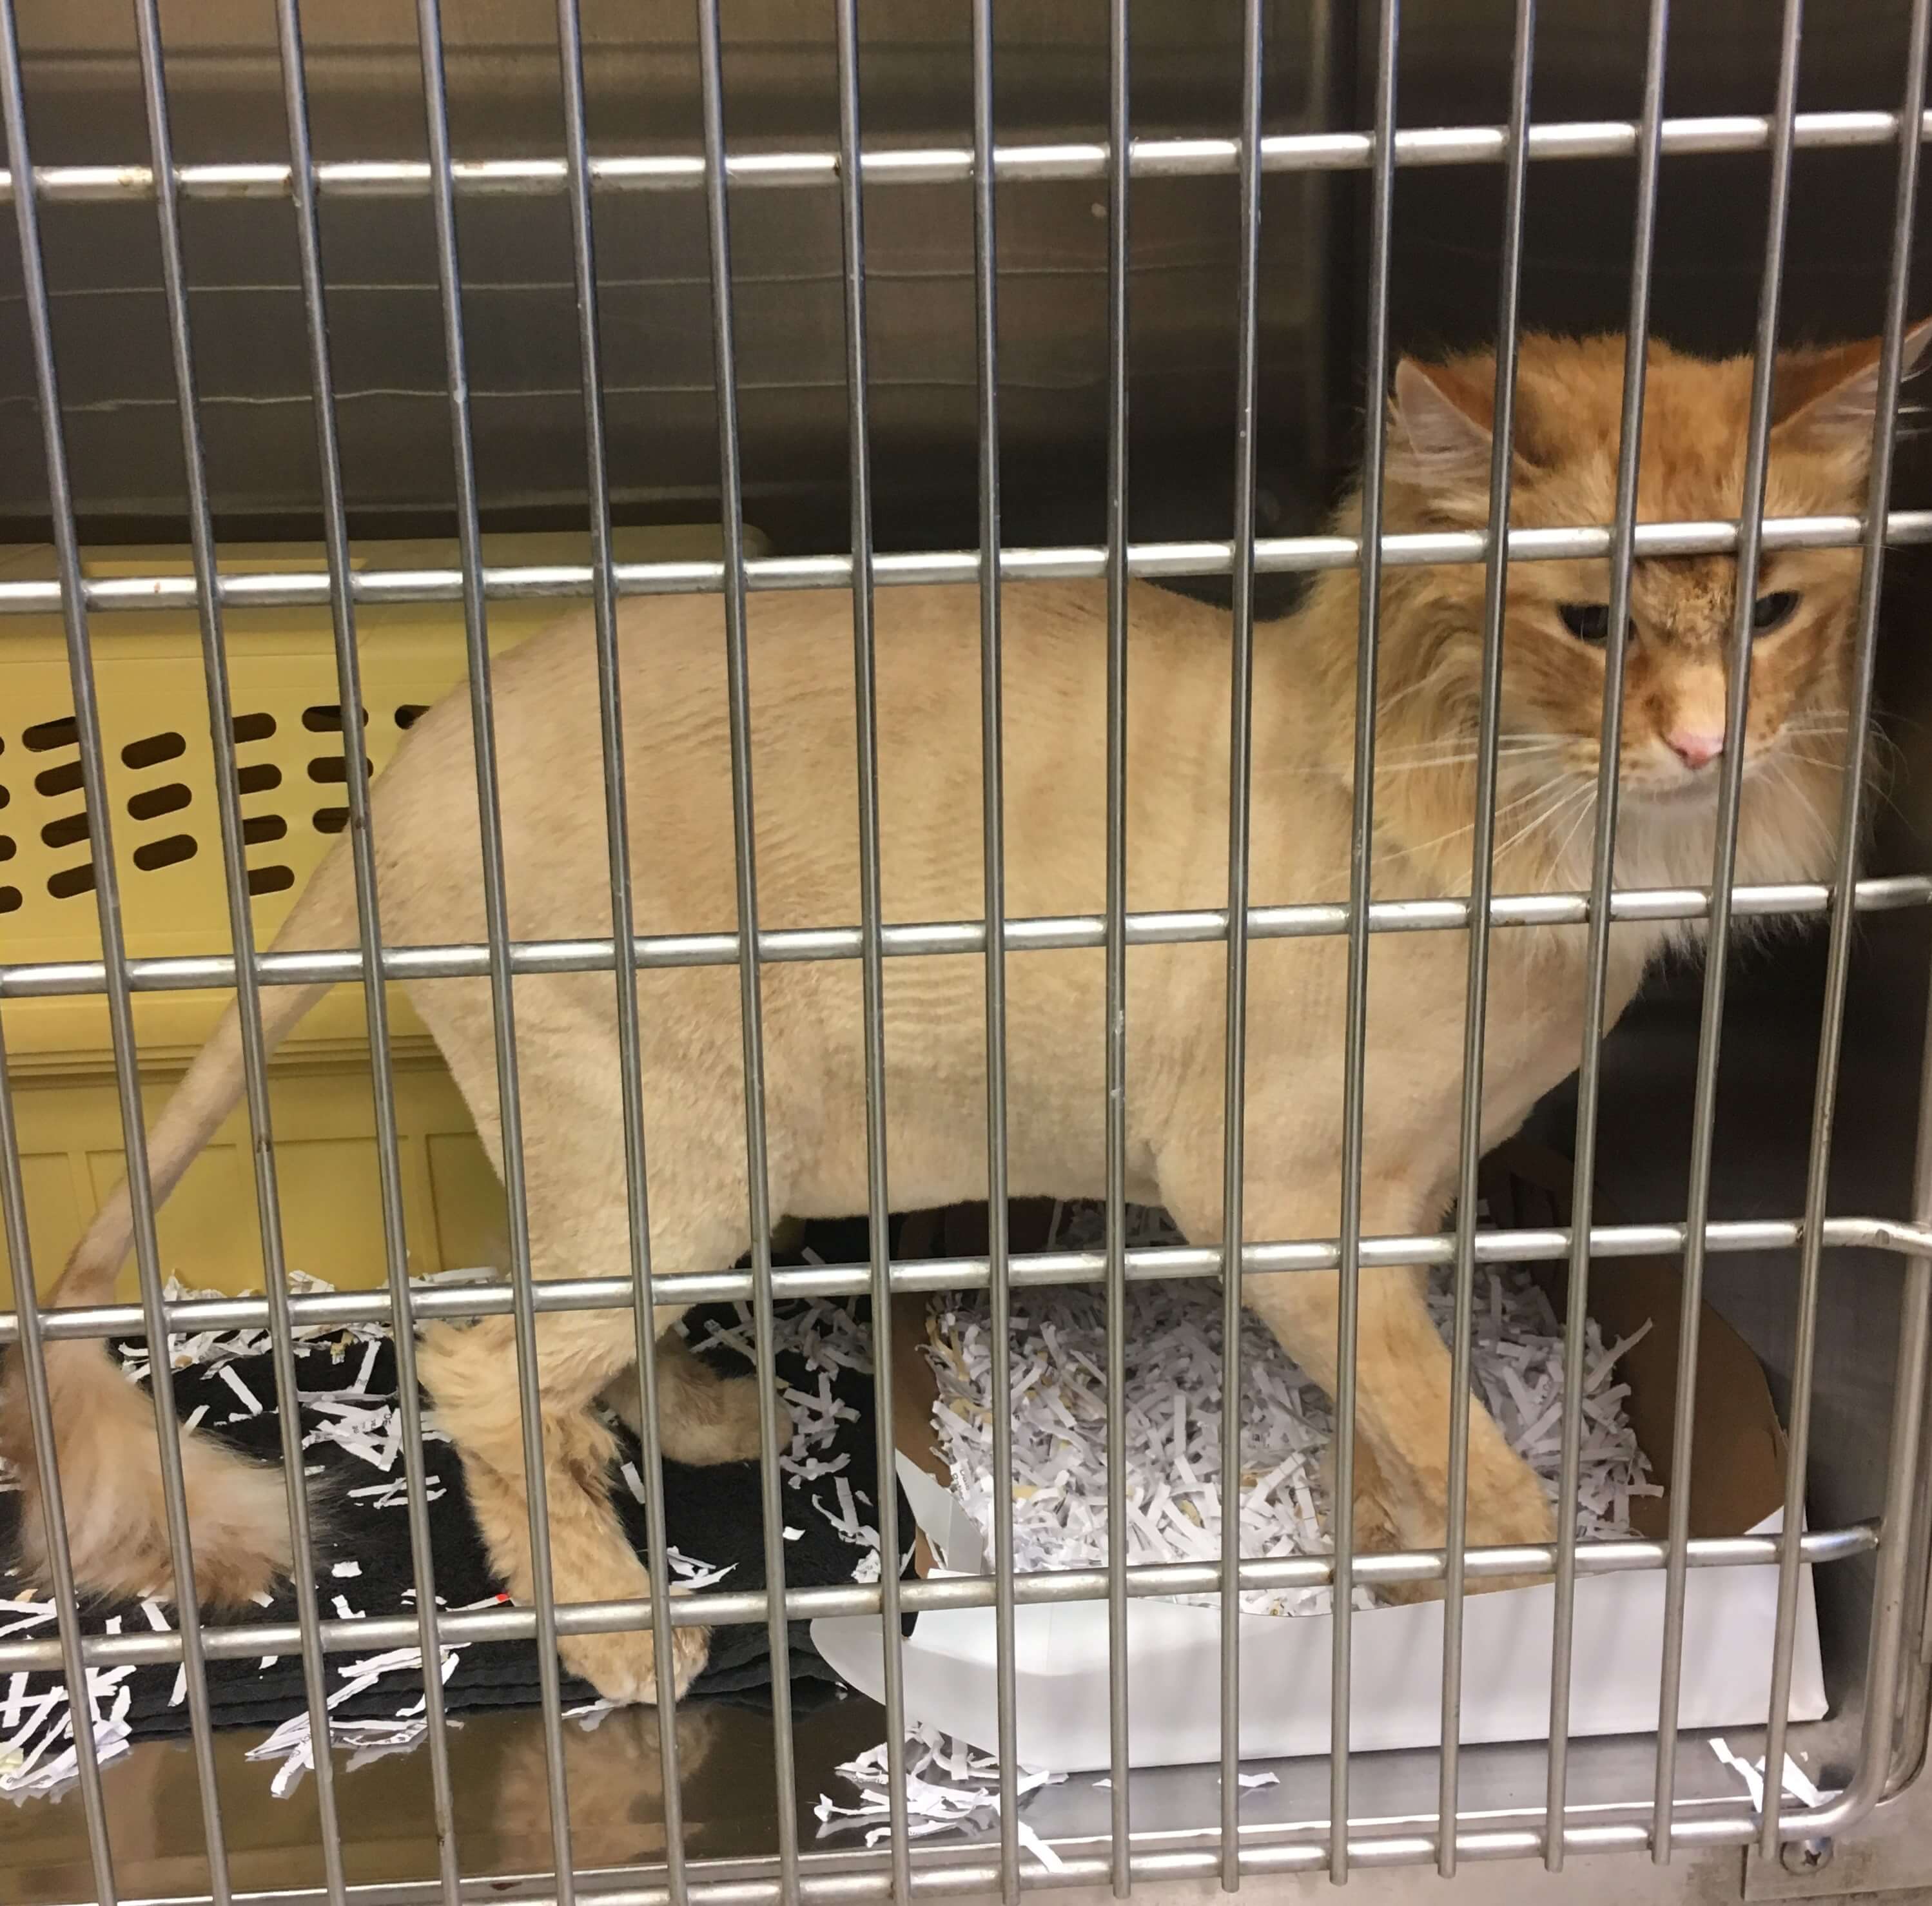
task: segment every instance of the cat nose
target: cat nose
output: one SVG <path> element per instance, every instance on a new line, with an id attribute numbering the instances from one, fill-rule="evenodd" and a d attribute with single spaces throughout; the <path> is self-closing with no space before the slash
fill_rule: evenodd
<path id="1" fill-rule="evenodd" d="M 1722 731 L 1684 727 L 1672 729 L 1665 737 L 1666 744 L 1687 766 L 1694 770 L 1702 769 L 1722 753 L 1725 740 Z"/>

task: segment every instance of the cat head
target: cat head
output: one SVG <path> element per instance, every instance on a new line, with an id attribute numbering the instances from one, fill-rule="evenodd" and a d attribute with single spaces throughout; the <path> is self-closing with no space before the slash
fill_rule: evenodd
<path id="1" fill-rule="evenodd" d="M 1713 813 L 1725 739 L 1726 655 L 1733 625 L 1737 563 L 1730 554 L 1642 558 L 1633 567 L 1619 776 L 1635 827 Z M 1747 786 L 1784 781 L 1818 811 L 1820 778 L 1834 786 L 1841 771 L 1861 558 L 1857 547 L 1762 551 L 1755 593 L 1746 752 Z M 1610 564 L 1600 559 L 1512 562 L 1508 570 L 1502 726 L 1505 775 L 1580 787 L 1597 773 L 1606 678 Z M 1624 352 L 1621 336 L 1576 340 L 1529 334 L 1519 351 L 1510 520 L 1519 529 L 1604 525 L 1615 518 Z M 1749 356 L 1706 361 L 1653 341 L 1648 352 L 1636 511 L 1638 522 L 1737 520 L 1743 496 L 1752 370 Z M 1486 528 L 1496 365 L 1491 352 L 1430 364 L 1403 358 L 1394 381 L 1388 437 L 1386 526 L 1390 532 Z M 1766 516 L 1843 516 L 1862 511 L 1866 494 L 1881 345 L 1874 339 L 1836 348 L 1781 352 L 1775 365 L 1765 505 Z M 1486 578 L 1480 563 L 1388 571 L 1381 706 L 1407 709 L 1396 738 L 1430 745 L 1474 733 Z M 1909 372 L 1932 339 L 1932 319 L 1906 334 L 1904 364 Z"/>

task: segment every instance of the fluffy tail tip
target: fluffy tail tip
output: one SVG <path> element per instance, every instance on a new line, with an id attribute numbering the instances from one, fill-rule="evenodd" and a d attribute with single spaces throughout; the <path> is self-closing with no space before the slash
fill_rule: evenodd
<path id="1" fill-rule="evenodd" d="M 62 1495 L 74 1583 L 83 1596 L 178 1601 L 152 1404 L 94 1344 L 70 1341 L 45 1345 Z M 291 1544 L 283 1479 L 278 1471 L 250 1461 L 200 1432 L 183 1431 L 181 1448 L 196 1599 L 203 1607 L 236 1607 L 268 1594 L 292 1570 Z M 0 1450 L 16 1467 L 20 1487 L 20 1560 L 27 1578 L 45 1585 L 50 1579 L 44 1515 L 24 1382 L 16 1354 L 0 1395 Z"/>

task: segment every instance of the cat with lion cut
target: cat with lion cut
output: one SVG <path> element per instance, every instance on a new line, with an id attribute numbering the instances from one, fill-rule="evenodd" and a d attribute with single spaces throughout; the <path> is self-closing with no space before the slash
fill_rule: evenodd
<path id="1" fill-rule="evenodd" d="M 726 641 L 718 598 L 630 598 L 618 611 L 636 931 L 649 936 L 736 928 Z M 764 929 L 818 928 L 860 917 L 851 600 L 842 592 L 754 592 L 747 604 L 758 888 Z M 980 617 L 975 587 L 882 589 L 875 610 L 884 916 L 892 922 L 973 919 L 982 910 Z M 1100 913 L 1105 907 L 1106 607 L 1102 583 L 1048 582 L 1004 591 L 1006 880 L 1010 915 Z M 1389 567 L 1382 579 L 1372 892 L 1381 899 L 1466 895 L 1474 828 L 1484 567 Z M 1631 583 L 1615 880 L 1627 888 L 1703 885 L 1713 868 L 1736 561 L 1710 554 L 1639 560 Z M 1517 561 L 1508 569 L 1494 865 L 1500 892 L 1588 888 L 1606 675 L 1607 559 Z M 1848 733 L 1858 550 L 1767 550 L 1755 596 L 1736 878 L 1813 883 L 1830 877 Z M 1138 583 L 1129 590 L 1127 904 L 1134 911 L 1224 908 L 1228 898 L 1232 632 L 1226 611 Z M 498 663 L 494 680 L 509 931 L 513 940 L 608 937 L 610 895 L 592 618 L 577 611 Z M 1255 904 L 1348 898 L 1359 577 L 1325 571 L 1296 613 L 1255 631 L 1251 893 Z M 630 1263 L 616 996 L 608 972 L 524 974 L 514 982 L 532 1269 L 539 1278 L 626 1275 Z M 728 1267 L 748 1244 L 739 976 L 728 965 L 638 973 L 652 1263 L 664 1274 Z M 1346 945 L 1335 936 L 1257 940 L 1249 951 L 1244 1235 L 1251 1240 L 1333 1237 L 1339 1229 Z M 1466 943 L 1446 931 L 1372 938 L 1360 1221 L 1366 1235 L 1426 1232 L 1444 1217 L 1456 1175 Z M 1221 1239 L 1226 949 L 1202 943 L 1136 946 L 1127 977 L 1129 1197 L 1166 1207 L 1196 1244 Z M 776 963 L 763 978 L 770 1207 L 801 1219 L 866 1208 L 866 1062 L 858 963 Z M 888 961 L 883 987 L 889 1162 L 896 1208 L 935 1207 L 986 1195 L 984 960 L 956 955 Z M 1095 1197 L 1105 1187 L 1104 954 L 1096 949 L 1016 952 L 1007 962 L 1010 1188 L 1016 1197 Z M 1358 1528 L 1365 1544 L 1428 1550 L 1444 1543 L 1451 1365 L 1414 1268 L 1375 1266 L 1360 1279 Z M 637 1410 L 632 1316 L 570 1309 L 537 1317 L 552 1570 L 560 1600 L 643 1598 L 649 1581 L 608 1496 L 616 1442 L 599 1403 Z M 75 1575 L 86 1591 L 169 1593 L 171 1569 L 152 1412 L 100 1343 L 60 1339 L 45 1345 Z M 485 938 L 470 710 L 460 688 L 417 722 L 371 792 L 385 942 L 437 946 Z M 1610 523 L 1619 448 L 1624 340 L 1526 336 L 1520 345 L 1510 523 L 1523 529 Z M 534 1579 L 510 1318 L 424 1329 L 420 1367 L 508 1593 L 527 1602 Z M 1400 363 L 1389 400 L 1384 527 L 1390 532 L 1486 529 L 1494 356 Z M 1752 364 L 1697 358 L 1650 345 L 1638 488 L 1640 520 L 1736 520 L 1742 507 Z M 1584 1033 L 1585 926 L 1512 927 L 1494 939 L 1480 1139 L 1493 1146 L 1576 1065 Z M 1777 364 L 1765 509 L 1772 516 L 1846 515 L 1864 507 L 1880 350 L 1877 341 L 1783 353 Z M 197 1593 L 209 1605 L 244 1603 L 292 1565 L 281 1479 L 200 1430 L 182 1432 Z M 683 1461 L 740 1460 L 757 1450 L 755 1380 L 722 1380 L 663 1335 L 663 1445 Z M 1478 1404 L 1470 1426 L 1467 1532 L 1473 1545 L 1549 1543 L 1555 1517 L 1541 1484 Z M 489 984 L 462 977 L 406 983 L 501 1168 Z M 242 1047 L 231 1006 L 149 1137 L 156 1195 L 169 1191 L 242 1094 Z M 707 1631 L 680 1626 L 669 1668 L 644 1631 L 565 1637 L 563 1659 L 613 1701 L 650 1701 L 666 1675 L 680 1691 L 705 1659 Z M 1301 1273 L 1251 1279 L 1246 1301 L 1324 1388 L 1336 1380 L 1337 1278 Z M 346 840 L 322 862 L 274 943 L 278 950 L 342 949 L 358 931 Z M 55 1288 L 59 1305 L 108 1302 L 133 1234 L 125 1191 L 105 1203 Z M 1628 919 L 1610 929 L 1606 1020 L 1616 1021 L 1654 960 L 1698 924 Z M 0 1398 L 0 1446 L 23 1477 L 26 1563 L 46 1566 L 25 1386 L 16 1359 Z M 321 984 L 266 988 L 263 1029 L 272 1046 L 322 996 Z M 1357 532 L 1359 493 L 1334 525 Z"/>

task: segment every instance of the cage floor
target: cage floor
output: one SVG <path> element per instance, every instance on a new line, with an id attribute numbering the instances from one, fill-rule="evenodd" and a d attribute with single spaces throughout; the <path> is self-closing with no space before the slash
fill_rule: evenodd
<path id="1" fill-rule="evenodd" d="M 1801 1204 L 1822 954 L 1803 942 L 1749 961 L 1734 977 L 1727 1023 L 1712 1215 L 1790 1215 Z M 1832 1209 L 1844 1212 L 1906 1209 L 1924 993 L 1926 927 L 1917 913 L 1875 919 L 1858 944 L 1839 1105 Z M 1599 1193 L 1617 1217 L 1682 1215 L 1696 1011 L 1694 984 L 1666 984 L 1633 1011 L 1607 1049 Z M 1887 1413 L 1894 1263 L 1845 1251 L 1828 1264 L 1811 1495 L 1814 1524 L 1872 1513 Z M 470 1719 L 451 1740 L 460 1863 L 465 1875 L 506 1879 L 545 1872 L 550 1860 L 539 1716 L 530 1711 Z M 724 1877 L 775 1851 L 770 1719 L 718 1707 L 688 1710 L 680 1721 L 687 1850 Z M 594 1733 L 567 1729 L 574 1842 L 579 1870 L 656 1865 L 662 1856 L 662 1800 L 655 1716 L 637 1710 L 609 1716 Z M 186 1743 L 145 1744 L 105 1773 L 121 1884 L 129 1896 L 194 1894 L 206 1890 L 200 1810 Z M 428 1758 L 418 1752 L 344 1768 L 338 1787 L 350 1883 L 387 1890 L 434 1877 Z M 313 1782 L 280 1802 L 268 1794 L 272 1767 L 243 1759 L 254 1734 L 219 1739 L 224 1823 L 237 1892 L 302 1888 L 320 1881 Z M 1856 1748 L 1868 1560 L 1821 1569 L 1817 1583 L 1834 1717 L 1792 1731 L 1790 1746 L 1820 1785 L 1836 1785 Z M 20 1906 L 61 1906 L 92 1896 L 81 1812 L 72 1801 L 0 1809 L 0 1866 Z M 809 1860 L 843 1864 L 862 1847 L 854 1836 L 821 1839 L 811 1810 L 820 1793 L 840 1791 L 836 1765 L 882 1738 L 881 1710 L 856 1695 L 799 1722 L 796 1810 Z M 1782 1410 L 1791 1267 L 1787 1257 L 1712 1258 L 1709 1292 L 1765 1359 Z M 1150 1848 L 1183 1845 L 1214 1831 L 1219 1785 L 1212 1767 L 1137 1773 L 1132 1792 L 1135 1833 Z M 1646 1812 L 1654 1766 L 1649 1742 L 1637 1737 L 1574 1743 L 1571 1803 L 1612 1819 Z M 1498 1825 L 1540 1812 L 1546 1750 L 1538 1744 L 1465 1751 L 1462 1810 Z M 1436 1757 L 1406 1752 L 1360 1758 L 1351 1806 L 1359 1830 L 1433 1816 Z M 1279 1763 L 1279 1785 L 1247 1793 L 1240 1807 L 1244 1833 L 1264 1839 L 1324 1831 L 1328 1800 L 1324 1762 Z M 1028 1824 L 1054 1843 L 1105 1843 L 1109 1795 L 1089 1776 L 1075 1776 L 1028 1803 Z M 1742 1809 L 1741 1784 L 1697 1737 L 1684 1739 L 1677 1788 L 1687 1810 Z M 1546 1109 L 1546 1136 L 1566 1138 L 1574 1109 L 1562 1094 Z M 1732 1746 L 1753 1758 L 1762 1743 L 1732 1730 Z"/>
<path id="2" fill-rule="evenodd" d="M 457 1836 L 464 1875 L 502 1878 L 547 1873 L 551 1860 L 539 1716 L 528 1711 L 476 1716 L 451 1738 Z M 686 1848 L 691 1858 L 729 1867 L 766 1860 L 774 1851 L 770 1721 L 742 1710 L 714 1707 L 689 1711 L 680 1722 Z M 640 1710 L 610 1716 L 594 1734 L 572 1734 L 567 1751 L 573 1844 L 578 1870 L 658 1866 L 664 1843 L 655 1716 Z M 145 1743 L 105 1773 L 118 1874 L 128 1897 L 198 1896 L 208 1890 L 196 1790 L 187 1743 Z M 338 1779 L 349 1884 L 386 1889 L 434 1879 L 436 1869 L 428 1757 L 417 1752 L 346 1771 Z M 232 1880 L 237 1893 L 297 1890 L 321 1883 L 313 1782 L 282 1801 L 268 1796 L 269 1770 L 242 1758 L 254 1734 L 220 1735 L 218 1750 Z M 78 1804 L 38 1803 L 9 1810 L 0 1824 L 0 1865 L 16 1906 L 64 1906 L 93 1897 Z M 856 1836 L 820 1840 L 810 1809 L 820 1792 L 842 1790 L 833 1768 L 882 1737 L 881 1710 L 856 1695 L 798 1724 L 800 1843 L 814 1863 L 848 1861 L 863 1848 Z M 1136 1840 L 1150 1848 L 1188 1845 L 1213 1827 L 1217 1787 L 1213 1769 L 1180 1769 L 1137 1773 L 1132 1790 Z M 1540 1809 L 1546 1762 L 1540 1746 L 1465 1750 L 1464 1812 L 1501 1825 Z M 1366 1755 L 1358 1761 L 1352 1810 L 1364 1831 L 1433 1816 L 1436 1775 L 1433 1755 Z M 1646 1742 L 1577 1742 L 1572 1750 L 1572 1801 L 1613 1819 L 1649 1791 L 1654 1764 Z M 1240 1808 L 1244 1833 L 1262 1838 L 1323 1831 L 1328 1800 L 1325 1762 L 1276 1763 L 1281 1785 L 1246 1794 Z M 1102 1849 L 1108 1830 L 1108 1794 L 1088 1776 L 1075 1776 L 1028 1804 L 1028 1822 L 1068 1852 Z M 1678 1787 L 1687 1812 L 1741 1804 L 1740 1785 L 1696 1737 L 1686 1737 Z M 1761 1753 L 1762 1743 L 1734 1731 L 1730 1743 L 1748 1759 Z M 1810 1755 L 1817 1728 L 1793 1728 L 1792 1750 Z M 956 1850 L 973 1843 L 964 1836 L 923 1850 Z"/>

